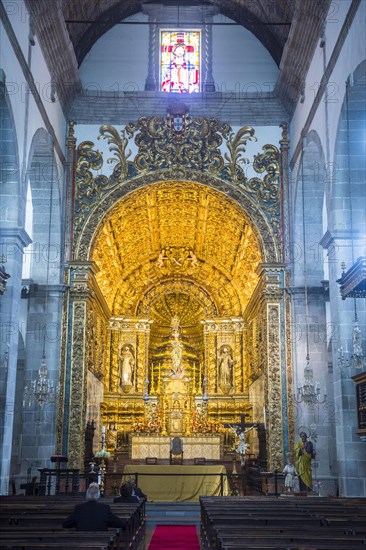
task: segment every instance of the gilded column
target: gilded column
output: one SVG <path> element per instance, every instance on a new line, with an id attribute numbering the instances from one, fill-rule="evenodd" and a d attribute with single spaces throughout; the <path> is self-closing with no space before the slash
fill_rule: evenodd
<path id="1" fill-rule="evenodd" d="M 88 310 L 91 306 L 90 300 L 94 299 L 93 282 L 95 271 L 95 266 L 92 261 L 70 262 L 70 297 L 68 307 L 69 311 L 67 333 L 67 347 L 64 383 L 64 410 L 63 453 L 68 455 L 68 468 L 81 468 L 84 460 L 84 438 L 87 390 L 87 326 Z"/>
<path id="2" fill-rule="evenodd" d="M 282 259 L 285 263 L 289 261 L 288 257 L 290 253 L 290 219 L 289 210 L 290 206 L 289 193 L 289 175 L 288 158 L 289 142 L 287 132 L 287 124 L 283 122 L 280 126 L 282 129 L 282 138 L 280 141 L 280 190 L 281 212 L 281 235 Z"/>
<path id="3" fill-rule="evenodd" d="M 136 325 L 137 335 L 138 333 L 139 349 L 139 357 L 142 364 L 139 364 L 137 380 L 137 391 L 143 393 L 145 380 L 149 380 L 149 375 L 148 352 L 149 348 L 150 328 L 150 323 L 148 319 L 140 319 Z"/>
<path id="4" fill-rule="evenodd" d="M 234 393 L 244 393 L 243 361 L 243 335 L 244 325 L 242 320 L 233 320 L 234 332 L 234 359 L 235 363 L 234 372 Z"/>
<path id="5" fill-rule="evenodd" d="M 76 139 L 74 135 L 74 128 L 75 122 L 70 120 L 69 125 L 69 130 L 66 142 L 67 156 L 65 192 L 64 225 L 65 229 L 64 236 L 64 257 L 67 261 L 72 259 L 72 250 L 73 244 L 72 240 L 73 234 L 73 221 L 74 211 L 75 189 L 76 159 Z"/>
<path id="6" fill-rule="evenodd" d="M 282 469 L 284 464 L 284 450 L 288 448 L 288 433 L 287 429 L 288 419 L 288 399 L 286 381 L 285 324 L 283 287 L 284 283 L 284 264 L 260 264 L 258 271 L 261 278 L 260 282 L 261 294 L 261 311 L 265 318 L 264 326 L 266 347 L 265 370 L 265 390 L 264 394 L 266 414 L 267 446 L 267 455 L 269 470 Z"/>
<path id="7" fill-rule="evenodd" d="M 217 393 L 218 382 L 217 377 L 217 336 L 218 326 L 212 321 L 205 321 L 204 332 L 205 363 L 204 376 L 207 380 L 206 390 L 209 395 Z"/>

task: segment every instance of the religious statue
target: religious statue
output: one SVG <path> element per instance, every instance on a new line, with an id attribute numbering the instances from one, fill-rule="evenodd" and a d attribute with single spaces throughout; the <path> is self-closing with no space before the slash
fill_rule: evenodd
<path id="1" fill-rule="evenodd" d="M 299 435 L 300 435 L 301 441 L 296 444 L 294 450 L 295 462 L 295 466 L 298 473 L 299 479 L 300 491 L 311 491 L 313 487 L 312 482 L 312 467 L 311 460 L 315 457 L 315 453 L 312 442 L 308 441 L 306 432 L 302 431 Z"/>
<path id="2" fill-rule="evenodd" d="M 219 381 L 219 385 L 223 387 L 232 386 L 232 373 L 234 362 L 229 347 L 225 346 L 221 349 L 218 362 Z"/>
<path id="3" fill-rule="evenodd" d="M 283 468 L 283 472 L 285 475 L 285 487 L 287 487 L 288 492 L 292 493 L 294 491 L 296 476 L 297 478 L 298 474 L 294 465 L 292 461 L 292 457 L 291 453 L 287 453 L 287 463 L 284 469 Z"/>
<path id="4" fill-rule="evenodd" d="M 238 454 L 240 455 L 241 461 L 241 465 L 244 466 L 246 461 L 246 452 L 249 446 L 249 445 L 246 440 L 246 434 L 258 425 L 255 424 L 246 430 L 241 430 L 240 428 L 231 426 L 229 425 L 238 438 L 238 444 L 236 449 L 235 449 Z"/>
<path id="5" fill-rule="evenodd" d="M 128 345 L 124 345 L 121 350 L 120 363 L 120 375 L 122 387 L 124 385 L 132 385 L 133 381 L 133 377 L 135 362 L 134 356 L 132 352 L 133 350 L 132 346 Z"/>
<path id="6" fill-rule="evenodd" d="M 172 376 L 179 378 L 182 378 L 184 374 L 182 363 L 183 349 L 183 344 L 179 340 L 178 334 L 173 334 L 172 347 L 171 355 L 172 363 Z"/>
<path id="7" fill-rule="evenodd" d="M 171 324 L 172 328 L 172 338 L 171 342 L 172 346 L 171 355 L 172 366 L 171 373 L 171 378 L 182 378 L 184 375 L 184 371 L 182 362 L 183 354 L 183 345 L 180 341 L 179 336 L 179 320 L 175 317 L 174 317 Z"/>

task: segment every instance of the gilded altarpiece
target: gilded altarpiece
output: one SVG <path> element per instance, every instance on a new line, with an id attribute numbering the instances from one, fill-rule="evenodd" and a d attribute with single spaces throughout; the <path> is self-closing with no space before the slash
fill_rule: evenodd
<path id="1" fill-rule="evenodd" d="M 126 441 L 132 425 L 146 416 L 146 402 L 163 404 L 162 432 L 189 434 L 188 420 L 196 405 L 207 397 L 206 417 L 219 423 L 237 422 L 243 412 L 249 420 L 266 423 L 268 468 L 280 468 L 293 436 L 293 414 L 290 403 L 292 392 L 290 340 L 286 323 L 290 316 L 289 304 L 284 297 L 284 270 L 280 231 L 284 218 L 285 193 L 281 192 L 280 151 L 273 145 L 265 145 L 252 160 L 255 177 L 247 178 L 244 166 L 250 162 L 244 155 L 247 142 L 256 140 L 254 128 L 247 126 L 233 132 L 230 126 L 217 120 L 184 114 L 183 131 L 175 132 L 174 117 L 144 117 L 120 130 L 110 126 L 101 126 L 99 138 L 108 141 L 113 172 L 108 176 L 101 173 L 105 161 L 91 140 L 78 144 L 73 174 L 75 186 L 70 192 L 69 244 L 72 258 L 66 276 L 69 287 L 64 306 L 60 406 L 58 420 L 58 450 L 68 455 L 70 468 L 82 465 L 86 402 L 86 371 L 92 372 L 104 384 L 104 397 L 100 405 L 101 421 L 108 426 L 107 445 L 119 447 L 119 437 Z M 180 392 L 164 393 L 171 381 L 171 361 L 164 366 L 154 354 L 160 328 L 155 329 L 155 345 L 151 338 L 151 323 L 160 323 L 173 344 L 182 345 L 187 356 L 181 367 L 187 382 Z M 265 377 L 263 405 L 266 418 L 253 418 L 248 388 L 259 375 Z M 183 421 L 174 430 L 174 396 L 179 396 L 177 414 Z M 177 335 L 168 334 L 175 317 L 175 310 L 179 311 Z M 133 139 L 137 148 L 137 154 L 132 159 L 128 143 Z M 75 148 L 74 126 L 72 122 L 68 143 Z M 280 149 L 288 148 L 285 127 Z M 149 308 L 157 304 L 154 318 Z M 179 372 L 175 369 L 173 379 L 179 379 Z M 171 311 L 164 318 L 163 309 Z"/>

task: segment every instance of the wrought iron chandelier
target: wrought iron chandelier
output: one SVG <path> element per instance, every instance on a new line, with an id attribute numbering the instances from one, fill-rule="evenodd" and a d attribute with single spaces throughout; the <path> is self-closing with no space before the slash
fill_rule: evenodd
<path id="1" fill-rule="evenodd" d="M 366 369 L 366 359 L 362 347 L 362 339 L 361 330 L 358 323 L 357 312 L 355 310 L 355 315 L 352 332 L 352 353 L 350 356 L 347 347 L 344 351 L 342 345 L 338 350 L 338 367 L 342 369 L 343 368 Z"/>
<path id="2" fill-rule="evenodd" d="M 319 382 L 315 383 L 314 384 L 313 371 L 310 366 L 309 355 L 306 358 L 307 363 L 304 372 L 304 383 L 298 386 L 297 396 L 295 399 L 297 403 L 304 403 L 308 405 L 321 404 L 326 402 L 327 398 L 326 392 L 322 394 Z"/>
<path id="3" fill-rule="evenodd" d="M 54 403 L 56 399 L 56 390 L 53 381 L 48 378 L 48 371 L 46 365 L 46 359 L 44 354 L 41 360 L 41 364 L 38 370 L 38 376 L 36 380 L 32 380 L 29 387 L 25 385 L 23 400 L 23 404 L 30 407 L 33 403 L 37 403 L 42 410 L 46 403 Z"/>

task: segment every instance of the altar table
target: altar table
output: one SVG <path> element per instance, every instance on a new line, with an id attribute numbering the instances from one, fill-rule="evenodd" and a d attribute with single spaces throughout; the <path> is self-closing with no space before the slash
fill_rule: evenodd
<path id="1" fill-rule="evenodd" d="M 122 482 L 133 478 L 135 473 L 138 475 L 137 480 L 137 484 L 146 495 L 149 501 L 166 502 L 170 502 L 199 501 L 199 496 L 225 496 L 229 495 L 229 490 L 225 467 L 221 465 L 200 466 L 194 465 L 185 466 L 177 465 L 126 465 L 123 473 Z"/>
<path id="2" fill-rule="evenodd" d="M 194 436 L 181 436 L 183 443 L 183 459 L 193 459 L 197 457 L 204 457 L 208 460 L 220 460 L 223 452 L 223 445 L 222 436 L 215 434 L 206 434 Z M 171 437 L 151 434 L 147 435 L 132 435 L 131 440 L 131 459 L 144 459 L 147 457 L 155 457 L 159 459 L 169 459 Z"/>

